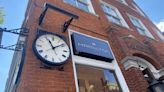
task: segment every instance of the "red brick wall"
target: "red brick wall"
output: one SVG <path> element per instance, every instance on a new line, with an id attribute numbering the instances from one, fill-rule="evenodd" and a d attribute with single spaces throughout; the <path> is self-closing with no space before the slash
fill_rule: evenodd
<path id="1" fill-rule="evenodd" d="M 41 28 L 46 30 L 52 32 L 62 35 L 66 37 L 67 42 L 69 41 L 68 36 L 68 32 L 62 33 L 61 34 L 61 29 L 63 24 L 65 20 L 69 19 L 69 17 L 64 15 L 60 13 L 54 12 L 53 10 L 49 9 L 41 26 L 38 25 L 38 22 L 39 16 L 43 8 L 42 8 L 45 1 L 72 12 L 80 16 L 78 20 L 74 20 L 71 25 L 70 28 L 80 32 L 106 40 L 108 40 L 111 46 L 115 56 L 118 62 L 126 80 L 131 92 L 146 92 L 148 86 L 141 73 L 138 69 L 132 68 L 126 71 L 124 69 L 122 64 L 120 63 L 122 59 L 128 55 L 133 55 L 133 53 L 139 53 L 144 54 L 144 53 L 140 51 L 136 51 L 128 48 L 125 43 L 121 38 L 123 36 L 130 34 L 134 35 L 139 41 L 143 42 L 146 38 L 146 37 L 139 35 L 139 34 L 131 23 L 127 15 L 127 13 L 137 17 L 137 18 L 141 19 L 146 26 L 151 32 L 156 39 L 159 40 L 159 38 L 153 31 L 151 27 L 152 24 L 149 19 L 142 16 L 135 11 L 130 8 L 131 7 L 130 3 L 133 0 L 129 0 L 130 2 L 128 2 L 129 6 L 124 5 L 120 3 L 115 0 L 103 0 L 109 3 L 118 8 L 118 9 L 128 24 L 130 28 L 131 29 L 129 29 L 122 27 L 116 26 L 117 32 L 111 33 L 113 32 L 108 32 L 107 28 L 112 25 L 114 25 L 107 20 L 102 10 L 100 5 L 99 0 L 91 0 L 93 4 L 94 9 L 97 15 L 91 14 L 65 3 L 63 3 L 63 0 L 29 0 L 29 4 L 26 13 L 26 19 L 28 14 L 30 18 L 26 21 L 24 21 L 24 26 L 25 26 L 30 29 L 30 31 L 28 39 L 28 44 L 27 49 L 26 58 L 22 74 L 20 84 L 18 85 L 17 92 L 75 92 L 75 84 L 71 56 L 67 64 L 65 64 L 64 71 L 52 70 L 41 68 L 40 67 L 42 66 L 40 62 L 41 61 L 36 58 L 32 49 L 32 44 L 34 40 L 36 35 L 35 33 L 37 28 Z M 159 51 L 156 53 L 163 53 L 164 49 L 159 48 L 158 46 L 163 46 L 163 44 L 158 41 L 154 40 L 151 40 L 151 44 Z M 162 63 L 162 58 L 158 59 L 154 58 L 152 54 L 148 56 L 154 60 L 153 62 L 156 64 L 156 67 L 160 67 L 164 66 L 164 63 Z M 32 9 L 28 11 L 31 5 Z M 159 66 L 161 62 L 162 66 Z"/>

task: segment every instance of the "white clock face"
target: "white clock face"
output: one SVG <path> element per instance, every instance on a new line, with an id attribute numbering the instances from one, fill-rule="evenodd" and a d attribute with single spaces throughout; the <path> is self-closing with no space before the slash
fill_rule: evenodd
<path id="1" fill-rule="evenodd" d="M 68 58 L 70 54 L 70 50 L 68 46 L 64 40 L 58 36 L 57 36 L 53 34 L 44 34 L 46 35 L 42 35 L 38 37 L 35 43 L 35 47 L 33 48 L 35 48 L 37 53 L 40 57 L 46 61 L 47 61 L 52 64 L 61 64 L 65 62 Z"/>

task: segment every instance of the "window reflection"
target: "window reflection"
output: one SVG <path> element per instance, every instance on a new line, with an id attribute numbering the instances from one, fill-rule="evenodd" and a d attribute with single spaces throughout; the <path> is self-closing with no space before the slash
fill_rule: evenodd
<path id="1" fill-rule="evenodd" d="M 114 72 L 110 70 L 98 68 L 93 67 L 89 66 L 81 65 L 76 65 L 77 73 L 78 82 L 79 88 L 79 92 L 122 92 L 120 87 L 115 76 Z"/>

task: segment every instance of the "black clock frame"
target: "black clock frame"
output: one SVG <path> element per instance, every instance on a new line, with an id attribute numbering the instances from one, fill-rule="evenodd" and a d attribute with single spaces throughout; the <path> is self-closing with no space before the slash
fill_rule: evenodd
<path id="1" fill-rule="evenodd" d="M 71 53 L 69 52 L 69 54 L 68 58 L 64 61 L 60 63 L 58 63 L 52 62 L 43 58 L 38 52 L 35 46 L 36 46 L 36 42 L 38 38 L 44 35 L 50 34 L 53 35 L 57 36 L 63 40 L 65 41 L 68 46 L 69 50 L 70 51 L 69 45 L 68 45 L 65 37 L 57 34 L 45 31 L 41 30 L 37 30 L 37 34 L 35 40 L 33 42 L 33 46 L 32 47 L 35 54 L 39 60 L 47 66 L 61 66 L 67 63 L 67 62 L 69 58 Z"/>

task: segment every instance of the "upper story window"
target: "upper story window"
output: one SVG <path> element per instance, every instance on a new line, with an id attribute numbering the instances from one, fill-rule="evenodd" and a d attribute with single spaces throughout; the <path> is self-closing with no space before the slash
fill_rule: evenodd
<path id="1" fill-rule="evenodd" d="M 102 1 L 101 5 L 106 16 L 109 21 L 119 25 L 124 26 L 128 28 L 129 28 L 127 24 L 119 12 L 118 9 Z"/>
<path id="2" fill-rule="evenodd" d="M 144 35 L 154 39 L 153 35 L 152 35 L 141 21 L 137 18 L 133 16 L 129 15 L 131 21 L 136 28 L 138 32 L 142 35 Z"/>
<path id="3" fill-rule="evenodd" d="M 117 0 L 120 2 L 126 5 L 127 5 L 126 1 L 124 0 Z"/>
<path id="4" fill-rule="evenodd" d="M 158 36 L 161 40 L 162 41 L 164 42 L 164 36 L 163 36 L 161 31 L 157 29 L 154 28 L 154 30 Z"/>
<path id="5" fill-rule="evenodd" d="M 85 10 L 83 11 L 89 12 L 95 14 L 95 13 L 90 0 L 64 0 L 64 2 L 69 3 L 69 4 L 79 8 L 80 9 Z"/>

